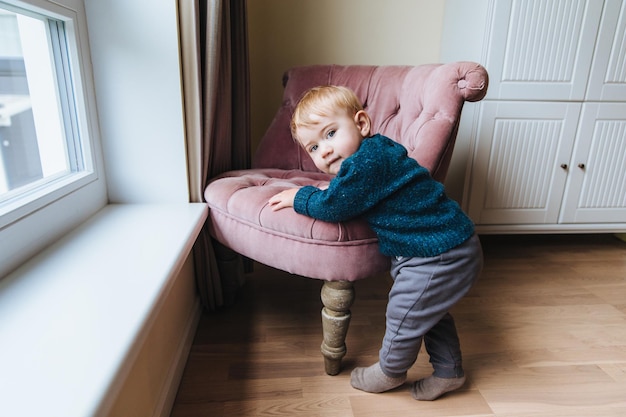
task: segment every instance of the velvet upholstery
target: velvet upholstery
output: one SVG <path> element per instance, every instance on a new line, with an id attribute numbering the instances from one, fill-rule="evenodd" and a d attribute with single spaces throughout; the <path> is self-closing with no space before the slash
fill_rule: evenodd
<path id="1" fill-rule="evenodd" d="M 318 85 L 346 85 L 356 92 L 372 120 L 372 133 L 380 133 L 402 143 L 416 160 L 431 171 L 435 179 L 443 182 L 450 162 L 463 102 L 481 100 L 487 92 L 488 76 L 483 66 L 470 62 L 415 66 L 351 66 L 321 65 L 292 68 L 285 73 L 283 103 L 261 141 L 254 159 L 252 169 L 227 172 L 214 179 L 205 190 L 205 198 L 210 208 L 209 230 L 213 237 L 233 250 L 261 263 L 298 275 L 328 281 L 355 281 L 388 269 L 390 261 L 379 253 L 376 236 L 362 220 L 333 224 L 315 220 L 286 209 L 273 212 L 267 204 L 268 198 L 284 189 L 309 184 L 319 186 L 328 182 L 331 177 L 318 171 L 308 155 L 291 137 L 289 123 L 294 107 L 304 91 Z"/>

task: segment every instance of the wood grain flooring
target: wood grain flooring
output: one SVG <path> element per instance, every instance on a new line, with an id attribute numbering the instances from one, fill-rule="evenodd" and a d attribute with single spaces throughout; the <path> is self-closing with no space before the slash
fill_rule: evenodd
<path id="1" fill-rule="evenodd" d="M 319 281 L 293 276 L 259 265 L 249 277 L 235 306 L 202 317 L 171 415 L 175 417 L 246 417 L 250 416 L 331 417 L 486 416 L 511 417 L 626 417 L 626 243 L 610 235 L 514 236 L 481 236 L 485 254 L 485 267 L 477 285 L 453 310 L 461 339 L 467 382 L 462 389 L 432 402 L 414 401 L 407 392 L 408 384 L 385 394 L 366 394 L 350 387 L 349 372 L 356 366 L 366 366 L 376 361 L 384 328 L 385 305 L 391 280 L 385 273 L 356 283 L 356 296 L 342 373 L 333 377 L 325 375 L 319 347 L 321 340 Z M 418 361 L 408 374 L 410 381 L 429 375 L 431 371 L 426 352 L 421 352 Z"/>

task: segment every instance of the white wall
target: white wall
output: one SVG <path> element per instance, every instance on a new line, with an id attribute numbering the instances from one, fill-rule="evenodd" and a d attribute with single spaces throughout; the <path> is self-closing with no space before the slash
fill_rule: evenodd
<path id="1" fill-rule="evenodd" d="M 477 34 L 484 34 L 489 23 L 487 19 L 488 14 L 487 10 L 492 0 L 472 0 L 471 4 L 464 0 L 446 0 L 442 31 L 441 52 L 441 58 L 443 62 L 460 61 L 473 61 L 486 65 L 486 55 L 488 51 L 483 49 L 483 38 Z M 458 133 L 457 140 L 446 180 L 446 192 L 462 204 L 464 196 L 464 189 L 469 161 L 469 155 L 472 144 L 470 139 L 472 130 L 477 119 L 480 103 L 465 103 Z M 476 29 L 471 36 L 464 36 L 463 32 L 454 29 L 458 21 L 472 22 Z"/>
<path id="2" fill-rule="evenodd" d="M 88 21 L 104 158 L 108 184 L 109 202 L 117 203 L 188 202 L 188 196 L 178 46 L 176 0 L 85 0 Z"/>

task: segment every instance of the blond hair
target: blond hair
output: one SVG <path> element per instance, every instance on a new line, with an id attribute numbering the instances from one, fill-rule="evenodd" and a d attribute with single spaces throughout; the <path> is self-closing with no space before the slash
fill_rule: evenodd
<path id="1" fill-rule="evenodd" d="M 308 127 L 315 124 L 310 115 L 315 115 L 325 117 L 330 115 L 335 111 L 345 111 L 351 116 L 364 109 L 361 102 L 353 91 L 345 86 L 324 86 L 314 87 L 306 91 L 299 101 L 294 111 L 290 124 L 291 133 L 294 140 L 298 141 L 297 136 L 297 130 L 302 127 Z"/>

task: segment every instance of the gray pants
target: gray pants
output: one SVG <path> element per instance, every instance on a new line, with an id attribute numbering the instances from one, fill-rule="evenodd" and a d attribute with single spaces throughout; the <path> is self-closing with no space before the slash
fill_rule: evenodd
<path id="1" fill-rule="evenodd" d="M 475 235 L 459 246 L 438 256 L 429 258 L 403 257 L 392 258 L 391 273 L 394 282 L 389 295 L 386 317 L 386 330 L 379 356 L 381 369 L 390 377 L 398 377 L 404 375 L 415 362 L 423 340 L 436 376 L 443 378 L 462 377 L 463 373 L 460 345 L 454 321 L 448 311 L 455 304 L 469 291 L 482 269 L 482 249 L 478 237 Z"/>

